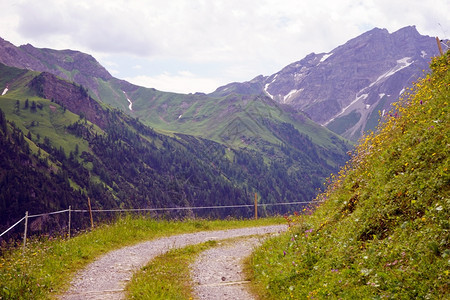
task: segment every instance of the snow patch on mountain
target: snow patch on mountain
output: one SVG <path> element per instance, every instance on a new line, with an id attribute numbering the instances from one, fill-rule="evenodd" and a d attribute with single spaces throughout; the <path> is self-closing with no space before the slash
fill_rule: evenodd
<path id="1" fill-rule="evenodd" d="M 2 96 L 6 94 L 8 92 L 8 88 L 6 87 L 2 93 Z"/>
<path id="2" fill-rule="evenodd" d="M 128 107 L 131 112 L 132 110 L 132 102 L 128 97 L 125 91 L 123 91 L 124 94 L 126 98 L 129 103 L 129 106 Z"/>
<path id="3" fill-rule="evenodd" d="M 378 77 L 378 78 L 375 82 L 371 83 L 369 87 L 371 87 L 376 84 L 382 80 L 387 78 L 395 74 L 396 73 L 412 64 L 415 61 L 408 61 L 411 60 L 411 57 L 404 57 L 404 58 L 397 60 L 397 65 L 389 70 L 385 73 Z"/>
<path id="4" fill-rule="evenodd" d="M 284 96 L 283 101 L 285 104 L 289 98 L 297 92 L 299 91 L 296 89 L 292 89 L 294 90 L 291 90 L 288 94 Z"/>
<path id="5" fill-rule="evenodd" d="M 337 118 L 344 114 L 350 107 L 362 99 L 363 100 L 368 99 L 366 98 L 370 95 L 366 94 L 361 94 L 360 96 L 356 96 L 354 100 L 348 105 L 341 110 L 341 112 L 337 114 L 332 118 L 324 123 L 323 126 L 326 126 Z M 364 90 L 363 88 L 362 92 Z M 359 94 L 358 92 L 357 95 Z"/>
<path id="6" fill-rule="evenodd" d="M 270 83 L 266 83 L 264 88 L 264 92 L 273 100 L 274 99 L 273 95 L 271 95 L 268 91 L 268 87 L 269 89 L 270 84 L 274 83 L 278 75 L 279 74 L 276 74 L 273 79 Z"/>
<path id="7" fill-rule="evenodd" d="M 332 53 L 328 53 L 330 54 L 325 54 L 320 60 L 320 62 L 323 62 L 331 56 L 334 54 Z"/>

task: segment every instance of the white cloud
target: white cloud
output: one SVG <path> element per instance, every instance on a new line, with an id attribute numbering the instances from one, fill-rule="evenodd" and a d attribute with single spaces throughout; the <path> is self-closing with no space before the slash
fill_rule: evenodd
<path id="1" fill-rule="evenodd" d="M 225 82 L 221 82 L 220 80 L 208 77 L 200 77 L 195 75 L 188 71 L 181 71 L 176 74 L 172 74 L 167 72 L 154 76 L 138 75 L 139 76 L 124 78 L 128 81 L 134 84 L 146 87 L 151 87 L 161 91 L 166 91 L 182 93 L 190 93 L 201 92 L 208 93 L 212 92 L 221 85 L 225 84 Z"/>
<path id="2" fill-rule="evenodd" d="M 213 1 L 195 0 L 112 0 L 105 1 L 89 0 L 18 0 L 14 1 L 0 0 L 2 15 L 0 19 L 0 36 L 16 44 L 30 43 L 36 46 L 60 49 L 70 48 L 90 53 L 96 58 L 123 55 L 135 57 L 131 65 L 125 66 L 123 58 L 119 67 L 114 67 L 119 73 L 127 73 L 127 77 L 136 77 L 149 68 L 138 69 L 133 66 L 143 65 L 137 58 L 159 62 L 175 61 L 198 66 L 217 65 L 213 69 L 219 71 L 211 77 L 235 81 L 249 79 L 259 74 L 269 75 L 288 64 L 301 59 L 310 52 L 327 52 L 350 39 L 374 27 L 386 28 L 391 32 L 408 25 L 416 25 L 419 33 L 445 38 L 450 30 L 447 1 L 437 0 L 370 0 L 366 1 L 358 0 L 217 0 Z M 153 78 L 158 78 L 153 74 L 163 74 L 166 70 L 172 79 L 180 77 L 177 72 L 183 70 L 184 66 L 180 66 L 178 70 L 168 69 L 143 75 Z M 197 68 L 193 77 L 182 76 L 186 81 L 211 76 L 210 68 L 202 73 Z"/>

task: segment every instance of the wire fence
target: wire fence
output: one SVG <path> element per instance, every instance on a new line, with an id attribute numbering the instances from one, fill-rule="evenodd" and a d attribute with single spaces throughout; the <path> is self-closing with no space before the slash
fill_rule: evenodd
<path id="1" fill-rule="evenodd" d="M 71 213 L 89 213 L 90 215 L 91 227 L 94 227 L 92 213 L 102 213 L 115 212 L 119 213 L 124 212 L 153 212 L 166 211 L 189 210 L 214 209 L 245 208 L 254 207 L 255 213 L 255 218 L 257 218 L 257 208 L 260 207 L 274 206 L 289 205 L 309 204 L 312 202 L 305 201 L 273 203 L 256 203 L 256 197 L 255 199 L 255 204 L 230 205 L 218 206 L 210 206 L 188 207 L 180 207 L 158 208 L 150 208 L 128 209 L 107 209 L 103 210 L 95 209 L 91 209 L 87 210 L 83 209 L 71 209 L 70 205 L 68 209 L 45 213 L 28 215 L 28 210 L 23 217 L 3 232 L 0 235 L 1 237 L 18 225 L 23 221 L 25 221 L 23 240 L 23 247 L 26 247 L 28 224 L 29 219 L 59 214 L 68 213 L 68 236 L 70 239 L 71 231 Z"/>

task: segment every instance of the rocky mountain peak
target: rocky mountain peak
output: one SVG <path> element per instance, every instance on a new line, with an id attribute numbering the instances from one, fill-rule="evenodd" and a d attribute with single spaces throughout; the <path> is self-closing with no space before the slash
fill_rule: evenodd
<path id="1" fill-rule="evenodd" d="M 309 54 L 302 59 L 287 66 L 278 72 L 260 80 L 259 85 L 261 89 L 257 92 L 264 92 L 274 100 L 291 106 L 308 114 L 313 120 L 346 137 L 355 140 L 361 136 L 364 131 L 373 129 L 377 123 L 380 114 L 389 111 L 391 103 L 397 100 L 400 94 L 414 81 L 424 74 L 422 70 L 427 69 L 431 57 L 438 54 L 435 38 L 421 35 L 414 26 L 409 26 L 390 33 L 385 29 L 375 28 L 364 33 L 327 53 Z M 248 83 L 233 83 L 227 86 L 228 90 L 242 91 Z"/>

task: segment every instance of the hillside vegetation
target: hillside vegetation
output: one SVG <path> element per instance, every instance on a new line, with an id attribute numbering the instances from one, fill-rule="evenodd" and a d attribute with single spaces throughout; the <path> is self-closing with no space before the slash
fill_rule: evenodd
<path id="1" fill-rule="evenodd" d="M 432 72 L 416 83 L 412 89 L 406 92 L 374 133 L 366 135 L 357 146 L 351 159 L 339 174 L 330 178 L 325 191 L 316 198 L 316 208 L 287 218 L 292 225 L 288 234 L 267 242 L 254 255 L 251 260 L 253 275 L 266 299 L 316 299 L 321 298 L 364 299 L 444 299 L 449 297 L 450 241 L 449 237 L 450 181 L 449 169 L 450 145 L 449 107 L 450 93 L 450 55 L 448 54 L 433 59 L 430 65 Z"/>
<path id="2" fill-rule="evenodd" d="M 257 122 L 253 122 L 254 132 L 265 123 L 280 140 L 278 145 L 263 145 L 267 155 L 249 147 L 231 147 L 232 140 L 242 140 L 241 122 L 229 123 L 233 127 L 223 129 L 224 137 L 230 139 L 230 145 L 191 135 L 177 133 L 163 134 L 158 130 L 146 126 L 139 120 L 92 98 L 85 87 L 59 78 L 52 74 L 22 70 L 0 64 L 0 87 L 8 87 L 7 93 L 0 97 L 0 230 L 4 230 L 23 216 L 25 212 L 36 214 L 63 209 L 87 209 L 87 197 L 91 198 L 93 209 L 130 208 L 159 208 L 246 205 L 252 204 L 254 193 L 259 193 L 260 203 L 274 204 L 278 202 L 309 201 L 316 195 L 323 179 L 345 161 L 347 143 L 332 135 L 326 138 L 328 145 L 319 146 L 307 135 L 302 133 L 293 126 L 259 114 Z M 232 215 L 236 217 L 247 217 L 252 215 L 252 209 L 245 207 L 235 209 L 185 210 L 171 213 L 172 217 L 197 215 L 222 218 Z M 31 233 L 47 232 L 61 229 L 68 225 L 65 218 L 40 218 L 31 224 Z M 260 209 L 260 214 L 286 212 L 291 207 L 271 205 Z M 257 100 L 249 109 L 264 108 Z M 82 221 L 78 220 L 74 227 L 82 227 Z"/>

